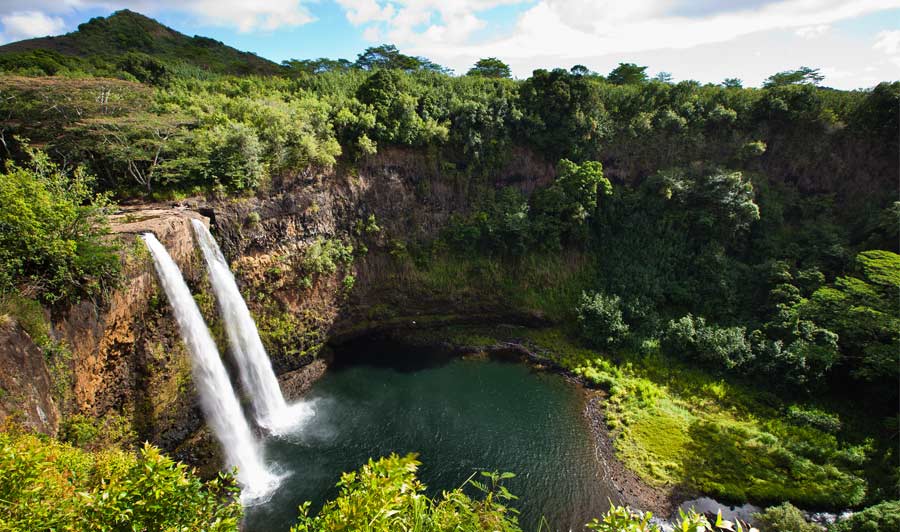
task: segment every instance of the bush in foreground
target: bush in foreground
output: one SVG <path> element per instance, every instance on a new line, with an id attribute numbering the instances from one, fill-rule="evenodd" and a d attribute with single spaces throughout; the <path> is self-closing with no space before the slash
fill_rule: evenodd
<path id="1" fill-rule="evenodd" d="M 886 501 L 870 507 L 834 524 L 830 530 L 834 532 L 875 532 L 895 530 L 900 530 L 900 500 Z"/>
<path id="2" fill-rule="evenodd" d="M 175 462 L 147 443 L 137 455 L 117 450 L 89 453 L 62 442 L 13 431 L 0 433 L 0 531 L 56 530 L 60 531 L 125 530 L 237 532 L 243 510 L 236 498 L 237 490 L 230 474 L 204 483 L 183 464 Z"/>
<path id="3" fill-rule="evenodd" d="M 483 499 L 472 499 L 460 489 L 444 492 L 441 497 L 432 499 L 424 495 L 425 486 L 415 477 L 420 463 L 413 454 L 402 457 L 393 454 L 388 457 L 370 461 L 358 471 L 343 474 L 338 485 L 340 492 L 337 498 L 326 503 L 316 517 L 309 516 L 310 502 L 301 505 L 299 523 L 292 528 L 291 532 L 352 531 L 388 532 L 400 530 L 435 531 L 472 531 L 521 532 L 514 512 L 505 504 L 514 498 L 500 482 L 510 474 L 486 474 L 490 483 L 486 484 L 470 479 L 469 483 L 484 493 Z"/>
<path id="4" fill-rule="evenodd" d="M 817 526 L 808 522 L 801 510 L 786 501 L 781 505 L 769 507 L 764 511 L 754 515 L 765 532 L 820 532 L 820 528 Z"/>

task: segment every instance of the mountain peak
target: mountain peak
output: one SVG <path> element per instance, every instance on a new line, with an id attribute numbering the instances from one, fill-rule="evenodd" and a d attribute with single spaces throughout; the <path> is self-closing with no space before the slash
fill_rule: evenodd
<path id="1" fill-rule="evenodd" d="M 199 36 L 189 37 L 145 15 L 123 8 L 105 17 L 95 17 L 79 25 L 76 31 L 64 35 L 29 39 L 0 46 L 0 55 L 29 52 L 36 50 L 49 50 L 63 55 L 82 57 L 93 56 L 114 57 L 133 52 L 141 52 L 165 61 L 188 63 L 213 72 L 229 74 L 274 74 L 281 68 L 275 63 L 248 52 L 242 52 L 215 40 Z"/>

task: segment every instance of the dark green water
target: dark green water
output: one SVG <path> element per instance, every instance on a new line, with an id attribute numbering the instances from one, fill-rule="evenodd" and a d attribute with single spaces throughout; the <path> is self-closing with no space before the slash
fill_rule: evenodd
<path id="1" fill-rule="evenodd" d="M 356 344 L 338 360 L 342 362 L 317 382 L 308 397 L 314 402 L 316 417 L 294 435 L 269 441 L 266 446 L 267 460 L 289 475 L 268 502 L 246 509 L 245 527 L 250 532 L 286 531 L 295 520 L 299 503 L 311 499 L 314 510 L 338 492 L 334 487 L 341 472 L 356 469 L 371 457 L 418 452 L 422 465 L 418 475 L 429 488 L 429 495 L 460 486 L 473 472 L 484 469 L 515 472 L 518 476 L 505 484 L 520 498 L 514 505 L 521 512 L 520 521 L 526 531 L 536 530 L 542 515 L 552 525 L 544 530 L 581 530 L 581 525 L 608 508 L 607 496 L 616 499 L 602 481 L 584 414 L 581 393 L 557 375 L 536 372 L 522 363 L 480 359 L 474 360 L 448 358 L 389 345 Z"/>

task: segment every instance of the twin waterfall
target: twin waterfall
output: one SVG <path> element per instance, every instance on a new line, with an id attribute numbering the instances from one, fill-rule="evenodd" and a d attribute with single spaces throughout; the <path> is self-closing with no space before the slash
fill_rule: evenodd
<path id="1" fill-rule="evenodd" d="M 227 332 L 228 340 L 238 366 L 241 380 L 252 401 L 257 423 L 271 433 L 279 434 L 295 426 L 313 414 L 311 408 L 303 402 L 290 407 L 286 403 L 253 319 L 239 290 L 233 275 L 218 245 L 207 227 L 200 220 L 192 219 L 192 224 L 207 265 L 209 276 Z"/>
<path id="2" fill-rule="evenodd" d="M 279 478 L 266 469 L 259 443 L 251 430 L 232 385 L 216 345 L 179 269 L 164 247 L 151 232 L 142 236 L 150 251 L 161 283 L 172 308 L 184 342 L 191 354 L 193 378 L 205 417 L 223 450 L 228 467 L 238 467 L 237 478 L 242 487 L 242 500 L 248 502 L 262 497 L 278 486 Z M 295 427 L 314 414 L 306 403 L 291 405 L 286 403 L 252 318 L 221 251 L 206 226 L 196 219 L 192 219 L 193 227 L 207 264 L 209 276 L 227 332 L 230 348 L 239 370 L 242 385 L 251 402 L 257 424 L 272 434 L 281 434 Z"/>

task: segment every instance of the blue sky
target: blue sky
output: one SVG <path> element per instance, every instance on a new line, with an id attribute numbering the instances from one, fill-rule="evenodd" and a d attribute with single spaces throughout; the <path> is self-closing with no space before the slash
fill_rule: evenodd
<path id="1" fill-rule="evenodd" d="M 527 77 L 533 69 L 581 64 L 604 74 L 620 62 L 634 62 L 649 66 L 649 72 L 669 71 L 675 79 L 696 79 L 703 82 L 718 82 L 727 77 L 742 78 L 746 85 L 758 85 L 771 73 L 804 65 L 821 69 L 827 85 L 842 88 L 870 87 L 879 81 L 900 79 L 900 0 L 603 0 L 155 0 L 0 0 L 0 42 L 72 31 L 81 22 L 125 7 L 148 15 L 188 35 L 205 35 L 273 60 L 321 57 L 354 59 L 363 48 L 388 41 L 406 53 L 423 55 L 462 74 L 480 57 L 496 56 L 510 64 L 516 77 Z"/>

